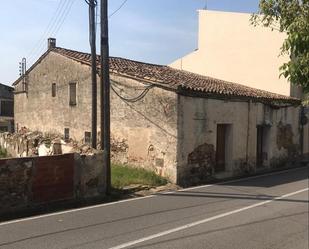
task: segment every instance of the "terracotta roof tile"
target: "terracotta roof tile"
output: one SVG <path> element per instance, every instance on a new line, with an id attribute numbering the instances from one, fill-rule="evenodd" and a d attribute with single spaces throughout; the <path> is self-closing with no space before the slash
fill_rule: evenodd
<path id="1" fill-rule="evenodd" d="M 143 80 L 158 84 L 167 88 L 175 90 L 179 89 L 209 94 L 225 96 L 226 97 L 240 97 L 251 98 L 260 101 L 287 103 L 296 104 L 300 104 L 300 100 L 286 96 L 273 93 L 262 90 L 249 87 L 239 84 L 225 81 L 181 70 L 174 69 L 168 66 L 158 65 L 140 62 L 116 57 L 110 57 L 110 72 L 130 77 L 139 80 Z M 91 65 L 91 59 L 90 54 L 57 47 L 52 50 L 52 51 L 84 64 Z M 97 58 L 98 68 L 100 68 L 100 58 L 98 55 Z"/>

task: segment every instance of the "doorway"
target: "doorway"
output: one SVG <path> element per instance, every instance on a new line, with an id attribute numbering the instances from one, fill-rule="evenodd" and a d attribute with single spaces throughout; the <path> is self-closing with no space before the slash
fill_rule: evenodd
<path id="1" fill-rule="evenodd" d="M 258 125 L 257 128 L 257 141 L 256 160 L 256 165 L 257 167 L 261 167 L 265 166 L 265 162 L 268 160 L 269 142 L 269 138 L 270 128 L 266 126 L 260 125 Z"/>
<path id="2" fill-rule="evenodd" d="M 217 132 L 216 153 L 216 159 L 215 172 L 221 172 L 226 170 L 227 163 L 228 163 L 231 158 L 231 126 L 233 125 L 227 124 L 218 124 L 217 127 Z"/>

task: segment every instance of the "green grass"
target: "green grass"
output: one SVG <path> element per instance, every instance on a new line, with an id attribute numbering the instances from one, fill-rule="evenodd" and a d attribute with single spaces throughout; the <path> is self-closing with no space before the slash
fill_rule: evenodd
<path id="1" fill-rule="evenodd" d="M 111 171 L 112 179 L 112 187 L 118 189 L 120 189 L 126 186 L 128 186 L 132 184 L 136 184 L 147 185 L 152 187 L 159 186 L 167 184 L 168 180 L 164 178 L 157 175 L 153 172 L 140 168 L 136 168 L 127 166 L 117 165 L 112 165 Z"/>
<path id="2" fill-rule="evenodd" d="M 4 149 L 0 148 L 0 158 L 3 158 L 8 157 L 7 151 Z"/>

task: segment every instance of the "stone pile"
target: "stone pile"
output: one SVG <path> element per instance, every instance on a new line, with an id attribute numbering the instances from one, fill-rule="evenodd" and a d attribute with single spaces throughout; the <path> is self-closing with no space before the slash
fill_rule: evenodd
<path id="1" fill-rule="evenodd" d="M 52 155 L 56 155 L 70 153 L 77 153 L 83 155 L 95 155 L 98 151 L 92 148 L 90 145 L 83 142 L 82 141 L 78 142 L 71 139 L 65 141 L 64 137 L 58 134 L 44 134 L 38 131 L 31 131 L 26 128 L 21 128 L 18 132 L 14 133 L 0 133 L 0 147 L 6 149 L 11 156 L 16 157 L 44 156 Z"/>

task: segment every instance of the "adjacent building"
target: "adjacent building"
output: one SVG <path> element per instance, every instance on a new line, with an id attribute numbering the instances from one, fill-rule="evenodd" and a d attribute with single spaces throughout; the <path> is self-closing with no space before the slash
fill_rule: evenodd
<path id="1" fill-rule="evenodd" d="M 288 159 L 292 160 L 299 155 L 300 141 L 299 127 L 300 100 L 290 97 L 261 90 L 230 82 L 177 69 L 167 66 L 157 65 L 114 57 L 110 57 L 111 86 L 111 123 L 113 160 L 154 170 L 174 182 L 183 185 L 188 185 L 204 181 L 210 178 L 234 176 L 280 165 Z M 77 140 L 89 141 L 91 137 L 91 58 L 89 54 L 57 47 L 54 39 L 49 39 L 49 48 L 26 73 L 26 82 L 23 76 L 14 82 L 15 92 L 15 117 L 16 127 L 26 127 L 32 130 L 38 130 L 48 133 L 59 133 Z M 101 87 L 98 83 L 98 94 Z"/>
<path id="2" fill-rule="evenodd" d="M 13 112 L 14 108 L 14 99 L 13 92 L 14 88 L 11 87 L 3 84 L 0 84 L 0 132 L 5 132 L 10 131 L 8 132 L 13 132 L 14 126 L 14 116 Z"/>
<path id="3" fill-rule="evenodd" d="M 171 67 L 213 77 L 246 85 L 252 87 L 272 92 L 289 96 L 292 91 L 292 95 L 297 95 L 297 91 L 291 86 L 287 79 L 283 77 L 279 77 L 280 73 L 279 69 L 281 65 L 289 60 L 289 55 L 284 55 L 280 56 L 280 49 L 286 37 L 285 33 L 279 32 L 274 26 L 274 30 L 260 26 L 253 26 L 250 21 L 251 17 L 251 13 L 240 13 L 205 10 L 198 10 L 199 20 L 198 47 L 195 51 L 177 60 L 170 64 Z"/>

